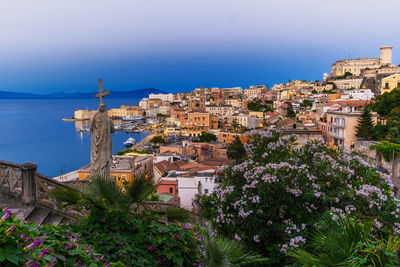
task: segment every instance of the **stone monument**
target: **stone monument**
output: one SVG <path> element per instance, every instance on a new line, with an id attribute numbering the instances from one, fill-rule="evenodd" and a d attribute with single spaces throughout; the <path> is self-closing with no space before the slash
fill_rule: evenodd
<path id="1" fill-rule="evenodd" d="M 91 139 L 91 164 L 90 171 L 92 175 L 97 174 L 101 174 L 110 177 L 110 167 L 112 160 L 112 140 L 111 135 L 114 131 L 113 122 L 108 116 L 107 108 L 104 103 L 104 96 L 111 93 L 108 91 L 103 92 L 103 88 L 102 79 L 99 79 L 99 93 L 94 95 L 95 98 L 99 98 L 100 103 L 98 109 L 93 118 L 91 122 L 90 130 L 92 134 Z"/>

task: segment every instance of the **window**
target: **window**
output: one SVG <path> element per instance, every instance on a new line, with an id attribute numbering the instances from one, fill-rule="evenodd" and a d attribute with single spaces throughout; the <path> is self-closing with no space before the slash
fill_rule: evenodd
<path id="1" fill-rule="evenodd" d="M 173 187 L 170 187 L 169 189 L 169 193 L 173 194 Z"/>
<path id="2" fill-rule="evenodd" d="M 209 191 L 208 189 L 204 189 L 204 194 L 206 194 L 207 195 Z"/>
<path id="3" fill-rule="evenodd" d="M 385 89 L 389 89 L 389 83 L 385 83 Z"/>
<path id="4" fill-rule="evenodd" d="M 397 82 L 397 88 L 400 88 L 400 82 Z"/>
<path id="5" fill-rule="evenodd" d="M 126 179 L 126 175 L 122 175 L 122 177 L 121 175 L 122 179 Z"/>

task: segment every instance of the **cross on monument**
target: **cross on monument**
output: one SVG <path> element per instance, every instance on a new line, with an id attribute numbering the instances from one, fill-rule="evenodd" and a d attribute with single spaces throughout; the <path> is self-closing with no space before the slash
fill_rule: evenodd
<path id="1" fill-rule="evenodd" d="M 98 80 L 99 86 L 99 93 L 95 94 L 94 97 L 95 98 L 99 98 L 100 102 L 100 105 L 104 104 L 104 96 L 109 95 L 110 95 L 110 91 L 109 90 L 105 91 L 103 91 L 103 83 L 102 79 L 100 79 Z"/>

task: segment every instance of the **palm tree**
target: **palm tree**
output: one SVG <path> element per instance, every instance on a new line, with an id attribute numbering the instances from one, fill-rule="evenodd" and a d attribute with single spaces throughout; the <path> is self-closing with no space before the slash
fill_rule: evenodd
<path id="1" fill-rule="evenodd" d="M 203 244 L 204 254 L 203 263 L 205 267 L 231 267 L 248 266 L 249 264 L 266 261 L 267 259 L 262 257 L 255 253 L 247 252 L 245 248 L 238 242 L 235 240 L 217 236 L 213 233 L 212 228 L 208 226 L 200 229 L 200 234 L 203 239 Z"/>
<path id="2" fill-rule="evenodd" d="M 308 250 L 298 248 L 288 252 L 288 255 L 293 258 L 295 262 L 303 266 L 352 266 L 351 258 L 354 253 L 354 246 L 361 242 L 367 240 L 371 232 L 371 224 L 361 223 L 353 219 L 338 219 L 338 221 L 321 220 L 315 227 L 314 232 L 311 238 Z"/>
<path id="3" fill-rule="evenodd" d="M 86 188 L 82 191 L 69 187 L 57 187 L 52 190 L 51 195 L 54 198 L 58 201 L 63 202 L 65 206 L 70 206 L 80 204 L 87 208 L 92 205 L 105 212 L 117 209 L 132 213 L 140 213 L 144 210 L 137 209 L 139 204 L 147 201 L 157 188 L 157 184 L 153 180 L 151 176 L 147 174 L 140 175 L 136 177 L 130 182 L 122 181 L 116 182 L 114 178 L 110 178 L 100 174 L 93 174 Z M 178 221 L 183 222 L 189 220 L 190 212 L 184 209 L 170 205 L 166 210 L 156 210 L 155 212 L 162 216 L 166 216 L 169 221 Z"/>

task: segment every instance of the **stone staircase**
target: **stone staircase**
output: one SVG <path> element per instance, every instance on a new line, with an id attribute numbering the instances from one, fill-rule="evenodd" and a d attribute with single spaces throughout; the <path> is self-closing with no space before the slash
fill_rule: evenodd
<path id="1" fill-rule="evenodd" d="M 74 221 L 74 218 L 69 215 L 57 210 L 52 209 L 41 204 L 37 203 L 33 206 L 28 206 L 18 205 L 18 203 L 6 201 L 3 199 L 0 203 L 0 207 L 4 208 L 8 207 L 12 214 L 16 215 L 16 218 L 29 223 L 35 223 L 39 225 L 45 224 L 50 225 L 58 225 L 62 223 L 67 222 Z"/>
<path id="2" fill-rule="evenodd" d="M 36 172 L 36 165 L 29 163 L 22 165 L 0 161 L 0 208 L 8 207 L 12 214 L 15 214 L 16 218 L 28 222 L 35 223 L 39 225 L 45 224 L 50 225 L 58 225 L 64 222 L 75 221 L 79 214 L 61 209 L 61 204 L 50 197 L 51 190 L 56 187 L 66 187 L 66 185 Z"/>

